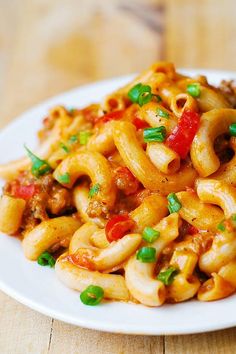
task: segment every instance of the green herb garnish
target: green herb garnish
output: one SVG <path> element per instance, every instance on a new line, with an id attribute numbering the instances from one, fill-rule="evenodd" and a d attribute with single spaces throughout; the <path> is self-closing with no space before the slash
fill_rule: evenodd
<path id="1" fill-rule="evenodd" d="M 38 257 L 37 262 L 39 265 L 43 266 L 47 266 L 54 267 L 56 261 L 55 260 L 53 256 L 47 251 L 45 252 L 44 252 Z"/>
<path id="2" fill-rule="evenodd" d="M 27 145 L 23 145 L 26 150 L 28 155 L 31 160 L 32 164 L 31 171 L 34 176 L 38 178 L 38 177 L 43 175 L 51 171 L 51 168 L 47 161 L 43 160 L 38 157 L 25 146 Z"/>
<path id="3" fill-rule="evenodd" d="M 157 277 L 157 279 L 161 281 L 164 285 L 168 286 L 171 285 L 174 280 L 175 276 L 178 274 L 179 270 L 171 266 L 166 270 L 165 271 L 161 271 Z"/>
<path id="4" fill-rule="evenodd" d="M 160 108 L 157 108 L 157 114 L 159 117 L 163 117 L 164 118 L 169 119 L 169 113 L 166 111 Z"/>
<path id="5" fill-rule="evenodd" d="M 159 126 L 161 127 L 149 128 L 145 128 L 143 132 L 144 141 L 147 142 L 162 142 L 165 140 L 166 136 L 166 128 L 163 126 Z"/>
<path id="6" fill-rule="evenodd" d="M 236 136 L 236 123 L 232 123 L 229 127 L 229 134 L 232 136 Z"/>
<path id="7" fill-rule="evenodd" d="M 104 296 L 104 290 L 100 286 L 90 285 L 80 294 L 80 299 L 83 304 L 90 306 L 94 306 L 99 304 L 103 298 Z"/>
<path id="8" fill-rule="evenodd" d="M 142 106 L 147 103 L 150 102 L 153 96 L 151 92 L 151 87 L 148 85 L 143 85 L 142 83 L 138 83 L 129 90 L 128 95 L 128 96 L 133 103 L 137 103 L 141 106 Z"/>
<path id="9" fill-rule="evenodd" d="M 79 143 L 82 145 L 86 145 L 90 136 L 91 136 L 91 132 L 85 131 L 81 131 L 79 134 Z"/>
<path id="10" fill-rule="evenodd" d="M 217 225 L 217 229 L 221 231 L 225 231 L 226 229 L 225 225 L 224 224 L 224 219 L 222 222 Z"/>
<path id="11" fill-rule="evenodd" d="M 63 143 L 60 143 L 60 147 L 67 153 L 71 152 L 70 151 L 68 147 Z"/>
<path id="12" fill-rule="evenodd" d="M 66 173 L 57 177 L 58 182 L 62 184 L 70 184 L 70 182 L 71 182 L 69 173 Z"/>
<path id="13" fill-rule="evenodd" d="M 192 97 L 196 98 L 200 96 L 200 84 L 198 83 L 193 83 L 188 85 L 187 86 L 187 93 L 191 95 Z"/>
<path id="14" fill-rule="evenodd" d="M 78 135 L 73 135 L 69 138 L 68 142 L 71 144 L 78 142 Z"/>
<path id="15" fill-rule="evenodd" d="M 139 261 L 140 261 L 144 263 L 152 263 L 156 261 L 156 249 L 152 247 L 143 247 L 137 252 L 136 257 Z"/>
<path id="16" fill-rule="evenodd" d="M 90 188 L 88 196 L 90 198 L 94 197 L 94 195 L 95 195 L 99 192 L 100 188 L 100 184 L 96 183 L 98 184 L 96 184 Z"/>
<path id="17" fill-rule="evenodd" d="M 182 206 L 178 198 L 175 193 L 171 193 L 167 196 L 168 204 L 168 209 L 170 213 L 178 212 L 181 208 Z"/>
<path id="18" fill-rule="evenodd" d="M 142 234 L 142 238 L 146 241 L 150 243 L 151 243 L 157 240 L 160 235 L 160 232 L 150 227 L 145 227 L 143 232 Z"/>

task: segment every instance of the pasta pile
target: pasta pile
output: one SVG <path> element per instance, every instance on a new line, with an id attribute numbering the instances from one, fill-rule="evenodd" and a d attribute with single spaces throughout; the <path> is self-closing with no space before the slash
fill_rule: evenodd
<path id="1" fill-rule="evenodd" d="M 196 297 L 201 301 L 217 300 L 233 294 L 236 289 L 236 167 L 236 91 L 232 82 L 224 82 L 217 88 L 210 85 L 204 75 L 191 78 L 177 73 L 172 63 L 158 62 L 128 84 L 107 96 L 102 104 L 92 104 L 84 108 L 65 107 L 59 106 L 52 109 L 44 119 L 42 129 L 39 133 L 39 147 L 34 153 L 26 146 L 26 157 L 0 166 L 0 177 L 6 180 L 0 204 L 0 230 L 4 233 L 19 237 L 22 241 L 23 250 L 26 258 L 43 266 L 55 267 L 56 276 L 68 287 L 81 292 L 80 299 L 85 305 L 98 305 L 102 299 L 129 301 L 155 307 L 167 302 L 180 302 Z"/>

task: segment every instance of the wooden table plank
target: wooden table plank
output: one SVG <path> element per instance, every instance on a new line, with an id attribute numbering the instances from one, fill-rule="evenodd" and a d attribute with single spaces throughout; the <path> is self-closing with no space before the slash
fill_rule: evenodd
<path id="1" fill-rule="evenodd" d="M 200 0 L 196 1 L 182 0 L 167 0 L 168 4 L 166 14 L 166 57 L 180 67 L 221 69 L 228 70 L 236 70 L 236 63 L 234 59 L 236 55 L 235 37 L 236 33 L 235 8 L 235 0 Z"/>
<path id="2" fill-rule="evenodd" d="M 236 352 L 236 328 L 226 330 L 214 332 L 203 334 L 183 336 L 175 336 L 165 337 L 165 354 L 175 354 L 179 353 L 184 354 L 221 354 L 232 354 Z"/>
<path id="3" fill-rule="evenodd" d="M 0 291 L 0 307 L 1 311 L 0 316 L 0 354 L 47 354 L 48 350 L 50 333 L 52 320 L 48 317 L 42 315 L 26 307 L 11 299 Z"/>
<path id="4" fill-rule="evenodd" d="M 152 1 L 134 1 L 127 4 L 126 0 L 106 2 L 99 0 L 78 0 L 65 1 L 51 0 L 49 5 L 48 0 L 18 0 L 21 5 L 21 10 L 19 15 L 16 46 L 13 45 L 9 67 L 5 80 L 0 112 L 5 123 L 30 106 L 50 96 L 86 82 L 97 80 L 129 73 L 141 70 L 151 64 L 157 58 L 162 56 L 162 37 L 161 8 L 157 6 L 152 6 Z M 153 26 L 153 18 L 157 18 L 159 24 L 157 27 Z M 141 51 L 145 55 L 140 55 Z"/>
<path id="5" fill-rule="evenodd" d="M 121 354 L 163 354 L 164 338 L 160 337 L 134 336 L 128 335 L 114 334 L 95 331 L 80 328 L 65 324 L 55 320 L 53 327 L 52 337 L 48 354 L 56 354 L 60 353 L 73 354 L 89 354 L 94 353 Z"/>
<path id="6" fill-rule="evenodd" d="M 9 67 L 9 62 L 12 56 L 12 49 L 14 48 L 17 28 L 18 24 L 19 10 L 20 5 L 18 0 L 13 0 L 9 2 L 8 1 L 0 0 L 0 48 L 0 96 L 2 98 L 5 91 L 6 81 L 6 75 L 8 71 Z M 9 22 L 10 18 L 14 25 L 9 26 Z M 0 98 L 0 102 L 2 101 Z"/>

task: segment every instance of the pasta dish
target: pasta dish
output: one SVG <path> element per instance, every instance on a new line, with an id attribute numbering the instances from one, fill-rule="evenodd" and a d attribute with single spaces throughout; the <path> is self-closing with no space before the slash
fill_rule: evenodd
<path id="1" fill-rule="evenodd" d="M 43 121 L 41 129 L 38 133 L 39 144 L 33 153 L 30 146 L 25 145 L 25 157 L 0 166 L 0 178 L 6 180 L 0 202 L 0 231 L 20 239 L 25 257 L 31 261 L 37 261 L 39 266 L 54 267 L 56 276 L 69 288 L 79 291 L 82 304 L 95 306 L 105 299 L 138 303 L 155 308 L 165 303 L 176 303 L 195 298 L 201 301 L 210 301 L 224 298 L 234 293 L 236 288 L 236 88 L 233 81 L 222 81 L 219 87 L 210 86 L 205 76 L 189 77 L 178 73 L 171 62 L 157 62 L 125 86 L 110 94 L 100 103 L 95 103 L 83 108 L 58 106 L 51 109 Z"/>

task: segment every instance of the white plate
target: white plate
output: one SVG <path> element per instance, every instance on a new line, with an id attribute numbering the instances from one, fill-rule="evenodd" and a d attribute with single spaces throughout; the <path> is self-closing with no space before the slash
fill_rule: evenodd
<path id="1" fill-rule="evenodd" d="M 0 289 L 20 302 L 31 308 L 44 314 L 68 323 L 88 328 L 112 332 L 135 334 L 155 335 L 196 333 L 236 326 L 236 295 L 223 300 L 209 303 L 198 302 L 194 300 L 179 304 L 165 305 L 160 308 L 148 308 L 144 306 L 117 302 L 108 302 L 95 307 L 84 306 L 80 301 L 78 293 L 67 288 L 56 279 L 53 269 L 38 266 L 36 262 L 30 262 L 24 258 L 20 243 L 17 239 L 0 234 Z M 105 81 L 82 87 L 60 95 L 45 102 L 25 113 L 0 133 L 0 161 L 4 162 L 20 156 L 24 153 L 23 144 L 27 142 L 27 146 L 32 147 L 36 144 L 36 132 L 49 108 L 57 104 L 63 104 L 67 106 L 83 106 L 94 101 L 98 101 L 106 94 L 127 82 L 132 76 Z M 182 72 L 189 74 L 203 73 L 207 75 L 211 83 L 218 84 L 221 78 L 236 78 L 236 73 L 210 71 L 202 70 L 183 70 Z"/>

